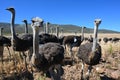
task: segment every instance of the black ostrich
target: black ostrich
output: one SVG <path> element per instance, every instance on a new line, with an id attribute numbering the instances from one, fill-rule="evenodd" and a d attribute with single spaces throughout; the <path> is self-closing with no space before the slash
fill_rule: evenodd
<path id="1" fill-rule="evenodd" d="M 101 38 L 99 38 L 98 41 L 101 42 Z"/>
<path id="2" fill-rule="evenodd" d="M 81 35 L 79 36 L 70 35 L 62 37 L 65 38 L 63 40 L 63 44 L 66 50 L 66 45 L 68 47 L 70 51 L 69 50 L 69 55 L 70 53 L 71 57 L 74 64 L 74 55 L 72 51 L 72 48 L 75 47 L 79 47 L 83 41 L 84 39 L 84 28 L 86 27 L 82 27 L 82 32 L 81 30 L 82 34 L 82 37 Z"/>
<path id="3" fill-rule="evenodd" d="M 98 26 L 100 25 L 101 21 L 100 19 L 97 19 L 93 22 L 95 23 L 94 32 L 94 36 L 93 43 L 88 43 L 81 45 L 80 45 L 77 56 L 78 56 L 79 59 L 81 59 L 83 64 L 82 64 L 81 79 L 84 80 L 84 78 L 83 77 L 84 63 L 88 65 L 89 65 L 88 71 L 86 75 L 86 79 L 85 80 L 87 79 L 88 80 L 89 80 L 89 76 L 93 65 L 95 65 L 99 64 L 99 62 L 101 58 L 101 47 L 97 42 L 97 38 Z"/>
<path id="4" fill-rule="evenodd" d="M 113 39 L 112 37 L 112 42 L 117 43 L 115 42 L 119 42 L 120 38 L 114 37 Z"/>
<path id="5" fill-rule="evenodd" d="M 43 20 L 37 17 L 32 19 L 32 23 L 31 25 L 33 29 L 33 54 L 31 60 L 31 64 L 36 68 L 41 71 L 46 72 L 48 71 L 49 72 L 52 79 L 53 80 L 61 80 L 60 77 L 61 73 L 61 69 L 62 69 L 61 65 L 60 65 L 62 61 L 64 58 L 64 49 L 60 44 L 56 43 L 54 43 L 50 42 L 43 45 L 39 47 L 39 27 L 42 27 L 43 25 Z M 57 72 L 54 71 L 54 67 L 55 68 Z M 57 75 L 57 79 L 56 77 Z"/>
<path id="6" fill-rule="evenodd" d="M 0 55 L 2 63 L 3 65 L 3 55 L 4 47 L 8 47 L 7 48 L 9 52 L 9 58 L 11 58 L 11 54 L 9 48 L 11 45 L 11 40 L 9 38 L 2 36 L 0 36 Z"/>
<path id="7" fill-rule="evenodd" d="M 26 23 L 25 24 L 25 34 L 29 33 L 28 32 L 28 23 L 26 19 L 25 18 L 22 22 Z"/>
<path id="8" fill-rule="evenodd" d="M 41 33 L 39 36 L 39 44 L 44 44 L 50 42 L 52 42 L 59 43 L 59 40 L 55 35 L 46 33 Z"/>
<path id="9" fill-rule="evenodd" d="M 11 40 L 8 38 L 4 36 L 3 35 L 3 29 L 5 28 L 1 27 L 0 28 L 0 55 L 2 63 L 3 65 L 3 55 L 4 47 L 7 47 L 9 55 L 9 59 L 11 59 L 11 54 L 9 48 L 11 45 Z"/>
<path id="10" fill-rule="evenodd" d="M 12 43 L 12 46 L 14 51 L 17 51 L 22 52 L 25 58 L 24 57 L 25 60 L 25 64 L 27 69 L 26 60 L 26 56 L 24 52 L 28 50 L 32 45 L 32 38 L 24 37 L 26 38 L 21 38 L 17 36 L 16 35 L 14 27 L 15 15 L 15 9 L 10 7 L 10 8 L 5 9 L 9 11 L 12 13 L 11 18 L 11 29 L 12 41 L 11 39 Z"/>
<path id="11" fill-rule="evenodd" d="M 28 43 L 32 46 L 29 47 L 32 47 L 33 43 L 33 34 L 29 34 L 28 31 L 28 25 L 27 20 L 25 20 L 21 21 L 25 23 L 25 33 L 24 33 L 21 35 L 19 35 L 19 39 L 20 38 L 24 40 L 30 40 L 31 43 Z"/>
<path id="12" fill-rule="evenodd" d="M 106 43 L 110 40 L 106 37 L 103 38 L 104 43 Z"/>
<path id="13" fill-rule="evenodd" d="M 88 37 L 84 37 L 84 41 L 88 41 Z"/>
<path id="14" fill-rule="evenodd" d="M 26 19 L 25 18 L 22 22 L 26 23 L 25 24 L 25 33 L 19 36 L 21 39 L 27 40 L 31 40 L 31 44 L 30 42 L 31 45 L 28 51 L 26 60 L 29 65 L 29 62 L 33 52 L 33 34 L 28 33 L 28 23 Z"/>
<path id="15" fill-rule="evenodd" d="M 108 41 L 112 42 L 112 38 L 108 38 Z"/>

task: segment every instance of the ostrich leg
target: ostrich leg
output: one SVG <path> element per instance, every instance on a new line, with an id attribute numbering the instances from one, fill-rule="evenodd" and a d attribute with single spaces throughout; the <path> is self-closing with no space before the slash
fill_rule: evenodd
<path id="1" fill-rule="evenodd" d="M 1 62 L 3 65 L 3 53 L 4 47 L 2 46 L 0 46 L 0 52 Z"/>
<path id="2" fill-rule="evenodd" d="M 84 80 L 83 73 L 84 75 L 84 62 L 81 60 L 82 61 L 81 66 L 82 64 L 81 69 L 81 80 Z"/>
<path id="3" fill-rule="evenodd" d="M 50 77 L 51 75 L 51 80 L 61 80 L 61 79 L 59 75 L 59 73 L 58 73 L 54 70 L 55 68 L 55 66 L 51 66 L 49 69 Z"/>
<path id="4" fill-rule="evenodd" d="M 9 61 L 11 61 L 11 55 L 8 45 L 7 47 L 9 55 Z"/>
<path id="5" fill-rule="evenodd" d="M 72 60 L 72 64 L 76 63 L 75 62 L 74 55 L 72 49 L 72 45 L 70 45 L 70 52 L 69 50 Z"/>
<path id="6" fill-rule="evenodd" d="M 92 68 L 91 64 L 88 68 L 88 72 L 86 74 L 86 78 L 85 76 L 86 80 L 89 80 L 89 78 Z"/>
<path id="7" fill-rule="evenodd" d="M 61 65 L 59 64 L 57 65 L 55 65 L 55 69 L 57 70 L 57 74 L 60 76 L 64 74 L 64 71 Z"/>
<path id="8" fill-rule="evenodd" d="M 22 54 L 23 53 L 25 66 L 26 70 L 28 70 L 27 65 L 26 56 L 23 50 Z"/>

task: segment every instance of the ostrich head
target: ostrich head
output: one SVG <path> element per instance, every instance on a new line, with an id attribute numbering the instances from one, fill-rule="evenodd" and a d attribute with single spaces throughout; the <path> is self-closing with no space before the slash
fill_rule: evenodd
<path id="1" fill-rule="evenodd" d="M 5 28 L 1 27 L 0 28 L 2 30 Z"/>
<path id="2" fill-rule="evenodd" d="M 12 7 L 8 7 L 10 8 L 5 9 L 13 13 L 15 12 L 15 9 Z"/>
<path id="3" fill-rule="evenodd" d="M 38 27 L 43 27 L 43 19 L 42 19 L 38 17 L 34 17 L 36 18 L 32 18 L 31 22 L 32 21 L 31 27 L 32 25 L 32 28 L 34 28 L 38 30 L 40 28 Z"/>
<path id="4" fill-rule="evenodd" d="M 94 22 L 97 27 L 101 24 L 101 19 L 95 19 L 95 21 Z"/>
<path id="5" fill-rule="evenodd" d="M 21 21 L 27 23 L 27 20 L 23 19 L 25 20 Z"/>
<path id="6" fill-rule="evenodd" d="M 49 25 L 51 23 L 49 22 L 45 23 Z"/>
<path id="7" fill-rule="evenodd" d="M 84 25 L 83 28 L 86 28 Z"/>

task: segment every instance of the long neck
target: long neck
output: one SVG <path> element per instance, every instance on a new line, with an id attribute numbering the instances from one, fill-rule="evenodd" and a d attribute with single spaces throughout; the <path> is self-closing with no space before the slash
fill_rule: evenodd
<path id="1" fill-rule="evenodd" d="M 81 41 L 85 40 L 84 39 L 84 27 L 82 27 L 81 34 L 82 32 Z"/>
<path id="2" fill-rule="evenodd" d="M 97 40 L 98 26 L 98 25 L 95 24 L 94 31 L 93 40 L 93 44 L 92 51 L 94 52 L 96 50 Z"/>
<path id="3" fill-rule="evenodd" d="M 16 35 L 15 32 L 14 24 L 15 18 L 15 12 L 13 12 L 11 16 L 11 31 L 12 39 L 14 39 Z"/>
<path id="4" fill-rule="evenodd" d="M 49 25 L 50 24 L 46 23 L 46 33 L 49 33 Z"/>
<path id="5" fill-rule="evenodd" d="M 2 32 L 3 34 L 2 29 L 3 28 L 0 28 L 0 36 L 3 36 Z"/>
<path id="6" fill-rule="evenodd" d="M 37 53 L 39 53 L 39 30 L 37 30 L 33 29 L 33 52 L 36 56 Z"/>
<path id="7" fill-rule="evenodd" d="M 25 25 L 25 34 L 29 33 L 28 32 L 28 25 L 26 20 Z"/>

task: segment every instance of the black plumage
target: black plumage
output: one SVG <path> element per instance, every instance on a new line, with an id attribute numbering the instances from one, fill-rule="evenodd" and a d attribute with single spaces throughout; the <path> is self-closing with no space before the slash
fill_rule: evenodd
<path id="1" fill-rule="evenodd" d="M 112 37 L 112 42 L 116 42 L 115 43 L 119 41 L 120 39 L 120 38 L 114 37 L 113 39 Z"/>
<path id="2" fill-rule="evenodd" d="M 10 48 L 11 44 L 11 40 L 9 38 L 2 36 L 0 36 L 0 46 L 9 46 Z"/>
<path id="3" fill-rule="evenodd" d="M 77 53 L 78 58 L 84 61 L 84 63 L 88 64 L 89 65 L 95 65 L 99 64 L 99 62 L 101 58 L 101 47 L 98 43 L 96 46 L 96 49 L 93 53 L 92 50 L 93 43 L 86 43 L 84 44 L 79 47 L 78 54 Z"/>
<path id="4" fill-rule="evenodd" d="M 63 39 L 63 45 L 65 46 L 66 45 L 70 46 L 71 50 L 73 47 L 79 47 L 83 41 L 84 39 L 84 28 L 85 28 L 87 27 L 82 27 L 82 32 L 81 30 L 82 34 L 83 35 L 78 36 L 72 35 L 64 36 Z"/>
<path id="5" fill-rule="evenodd" d="M 2 63 L 3 65 L 3 55 L 4 47 L 8 47 L 6 48 L 8 49 L 10 58 L 11 58 L 11 54 L 9 50 L 9 48 L 11 45 L 11 40 L 9 38 L 2 36 L 0 36 L 0 55 Z"/>
<path id="6" fill-rule="evenodd" d="M 16 51 L 27 51 L 32 45 L 32 40 L 27 38 L 25 38 L 23 39 L 24 38 L 20 39 L 22 38 L 17 37 L 13 39 L 13 43 L 12 47 L 13 45 L 13 50 Z"/>
<path id="7" fill-rule="evenodd" d="M 68 35 L 70 36 L 65 36 L 63 40 L 63 45 L 67 45 L 66 44 L 71 46 L 78 47 L 79 47 L 82 42 L 81 40 L 81 36 Z"/>
<path id="8" fill-rule="evenodd" d="M 46 33 L 41 33 L 39 36 L 39 44 L 44 44 L 49 42 L 53 42 L 58 43 L 59 42 L 58 38 L 54 35 Z"/>
<path id="9" fill-rule="evenodd" d="M 64 49 L 60 44 L 56 43 L 47 43 L 43 45 L 39 48 L 38 61 L 36 61 L 36 65 L 35 66 L 39 69 L 43 71 L 47 71 L 51 65 L 61 64 L 63 59 L 64 59 Z"/>
<path id="10" fill-rule="evenodd" d="M 9 48 L 10 46 L 11 48 L 11 39 L 7 37 L 3 36 L 3 29 L 5 28 L 1 27 L 0 28 L 0 56 L 3 64 L 3 56 L 4 48 L 5 46 L 8 50 L 9 56 L 9 60 L 11 58 L 11 54 Z"/>
<path id="11" fill-rule="evenodd" d="M 107 37 L 104 37 L 103 40 L 106 44 L 109 40 Z"/>

